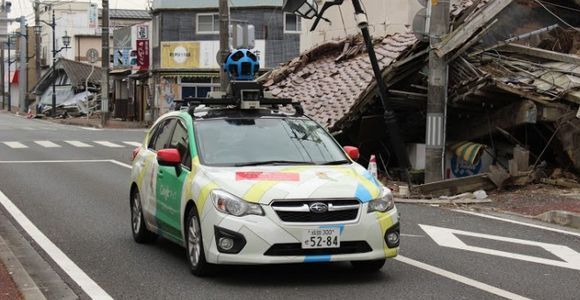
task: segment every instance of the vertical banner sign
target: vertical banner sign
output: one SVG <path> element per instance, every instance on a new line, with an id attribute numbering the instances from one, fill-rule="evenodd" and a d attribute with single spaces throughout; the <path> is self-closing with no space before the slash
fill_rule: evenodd
<path id="1" fill-rule="evenodd" d="M 136 28 L 137 28 L 136 31 L 137 39 L 140 40 L 145 40 L 149 39 L 148 32 L 148 26 L 146 25 L 137 25 Z"/>
<path id="2" fill-rule="evenodd" d="M 91 3 L 89 7 L 88 16 L 88 21 L 89 25 L 88 27 L 93 29 L 98 27 L 98 7 L 96 3 Z"/>
<path id="3" fill-rule="evenodd" d="M 137 66 L 138 66 L 140 70 L 148 70 L 149 68 L 150 55 L 149 50 L 149 40 L 137 40 Z"/>

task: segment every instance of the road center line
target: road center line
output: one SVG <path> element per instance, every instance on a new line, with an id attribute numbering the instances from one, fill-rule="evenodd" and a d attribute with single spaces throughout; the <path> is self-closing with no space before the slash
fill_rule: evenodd
<path id="1" fill-rule="evenodd" d="M 555 228 L 529 223 L 498 217 L 485 214 L 467 211 L 453 209 L 452 211 L 467 214 L 481 217 L 511 223 L 530 227 L 535 228 L 561 233 L 575 236 L 580 237 L 580 233 L 573 232 Z"/>
<path id="2" fill-rule="evenodd" d="M 84 292 L 90 297 L 94 299 L 114 299 L 95 282 L 53 243 L 20 211 L 6 195 L 0 191 L 0 202 L 11 216 L 12 216 L 27 233 L 50 257 L 71 279 L 75 281 Z"/>
<path id="3" fill-rule="evenodd" d="M 433 266 L 399 255 L 393 259 L 403 263 L 422 269 L 447 278 L 467 285 L 495 295 L 509 299 L 516 299 L 520 300 L 529 299 L 529 298 L 515 294 L 511 292 L 480 282 L 455 273 Z"/>

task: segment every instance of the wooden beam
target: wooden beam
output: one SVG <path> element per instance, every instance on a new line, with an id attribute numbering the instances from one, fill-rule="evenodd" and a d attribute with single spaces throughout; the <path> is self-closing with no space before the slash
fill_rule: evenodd
<path id="1" fill-rule="evenodd" d="M 537 122 L 538 118 L 538 110 L 537 106 L 534 102 L 527 100 L 523 101 L 520 101 L 497 110 L 490 115 L 488 120 L 485 118 L 475 118 L 459 127 L 457 127 L 449 132 L 450 140 L 462 141 L 465 140 L 470 140 L 489 135 L 492 132 L 496 131 L 496 127 L 507 129 L 515 127 L 524 124 L 533 124 Z"/>
<path id="2" fill-rule="evenodd" d="M 492 182 L 487 174 L 481 174 L 479 175 L 452 179 L 434 182 L 416 186 L 412 189 L 412 194 L 417 195 L 430 195 L 436 197 L 444 195 L 448 196 L 460 194 L 467 192 L 472 192 L 483 189 L 484 190 L 492 190 L 496 189 L 496 185 Z"/>
<path id="3" fill-rule="evenodd" d="M 549 60 L 562 62 L 580 65 L 580 56 L 561 53 L 553 51 L 537 48 L 516 44 L 509 44 L 499 48 L 503 51 L 513 52 L 530 56 Z"/>
<path id="4" fill-rule="evenodd" d="M 514 0 L 497 0 L 490 3 L 481 10 L 472 20 L 467 23 L 462 24 L 459 28 L 455 30 L 447 36 L 444 39 L 440 44 L 436 45 L 436 53 L 439 57 L 443 57 L 465 43 L 484 26 L 511 3 Z"/>

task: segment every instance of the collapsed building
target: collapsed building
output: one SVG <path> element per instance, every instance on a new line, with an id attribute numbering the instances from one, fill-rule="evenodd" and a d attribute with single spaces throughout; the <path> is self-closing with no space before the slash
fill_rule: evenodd
<path id="1" fill-rule="evenodd" d="M 580 4 L 573 0 L 552 1 L 548 10 L 544 1 L 528 0 L 452 0 L 450 33 L 432 49 L 450 65 L 447 102 L 445 179 L 478 177 L 462 183 L 481 187 L 500 186 L 508 177 L 535 180 L 531 174 L 541 168 L 561 168 L 567 171 L 580 171 L 580 20 Z M 358 146 L 361 150 L 364 165 L 372 153 L 377 155 L 379 168 L 386 177 L 397 177 L 397 164 L 386 136 L 382 106 L 376 95 L 376 86 L 368 57 L 361 37 L 355 36 L 324 44 L 305 52 L 297 58 L 259 78 L 275 97 L 289 97 L 302 102 L 306 113 L 325 126 L 341 143 Z M 412 33 L 397 33 L 375 40 L 375 48 L 385 83 L 389 89 L 389 100 L 397 114 L 397 119 L 409 151 L 415 182 L 422 183 L 421 174 L 425 166 L 425 142 L 429 43 Z"/>

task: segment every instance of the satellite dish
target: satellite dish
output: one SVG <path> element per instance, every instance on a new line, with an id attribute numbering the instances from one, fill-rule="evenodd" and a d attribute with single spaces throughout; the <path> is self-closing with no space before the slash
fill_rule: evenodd
<path id="1" fill-rule="evenodd" d="M 428 39 L 428 34 L 429 33 L 425 32 L 426 26 L 427 10 L 426 8 L 422 8 L 422 9 L 418 11 L 413 20 L 412 26 L 413 32 L 419 41 L 420 40 L 424 40 Z"/>

